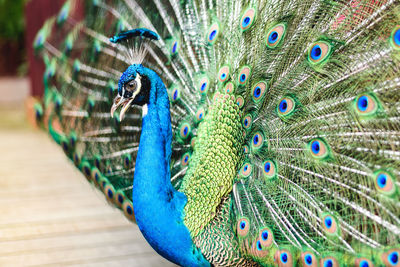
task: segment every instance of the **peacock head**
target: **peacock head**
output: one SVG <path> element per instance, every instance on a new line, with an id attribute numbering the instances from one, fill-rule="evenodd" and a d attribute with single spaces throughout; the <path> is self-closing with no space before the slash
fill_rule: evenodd
<path id="1" fill-rule="evenodd" d="M 113 104 L 111 108 L 111 115 L 112 117 L 117 108 L 122 107 L 120 113 L 120 122 L 131 105 L 138 105 L 142 106 L 148 103 L 149 100 L 150 84 L 149 78 L 144 74 L 144 67 L 140 64 L 134 64 L 129 66 L 126 70 L 121 76 L 118 83 L 118 94 L 115 98 Z"/>
<path id="2" fill-rule="evenodd" d="M 146 68 L 139 64 L 131 64 L 121 76 L 118 83 L 118 94 L 114 101 L 111 110 L 111 117 L 113 117 L 115 111 L 118 107 L 122 106 L 120 114 L 120 121 L 122 121 L 124 115 L 130 106 L 134 104 L 143 106 L 148 103 L 150 91 L 150 77 L 147 77 L 146 72 L 147 74 Z M 149 29 L 139 28 L 119 33 L 111 38 L 109 40 L 113 43 L 124 45 L 128 48 L 125 50 L 129 53 L 127 55 L 128 59 L 132 55 L 138 52 L 139 54 L 146 51 L 140 48 L 139 51 L 135 51 L 135 47 L 130 47 L 132 39 L 136 39 L 138 44 L 147 40 L 154 41 L 159 40 L 159 35 Z M 140 55 L 136 56 L 142 59 L 144 58 Z"/>

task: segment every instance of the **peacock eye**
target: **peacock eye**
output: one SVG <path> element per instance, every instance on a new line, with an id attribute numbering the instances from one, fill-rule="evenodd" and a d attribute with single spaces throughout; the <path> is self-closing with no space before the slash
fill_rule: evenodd
<path id="1" fill-rule="evenodd" d="M 396 185 L 395 187 L 394 179 L 391 174 L 383 170 L 380 170 L 375 173 L 374 174 L 374 180 L 377 191 L 381 193 L 389 196 L 393 195 L 396 191 Z"/>
<path id="2" fill-rule="evenodd" d="M 256 11 L 254 8 L 250 8 L 246 10 L 243 15 L 240 22 L 240 27 L 242 31 L 246 31 L 247 30 L 253 25 L 256 15 Z"/>
<path id="3" fill-rule="evenodd" d="M 320 41 L 315 43 L 309 48 L 308 55 L 309 62 L 312 64 L 317 64 L 322 62 L 328 58 L 330 56 L 332 48 L 331 44 L 328 43 L 324 41 Z"/>
<path id="4" fill-rule="evenodd" d="M 218 23 L 214 23 L 209 29 L 207 33 L 206 38 L 209 44 L 214 44 L 218 38 L 219 32 L 219 27 Z"/>
<path id="5" fill-rule="evenodd" d="M 237 232 L 238 236 L 243 237 L 247 236 L 248 233 L 250 228 L 249 220 L 248 219 L 243 217 L 244 218 L 239 219 L 237 223 Z"/>
<path id="6" fill-rule="evenodd" d="M 137 88 L 137 84 L 136 80 L 133 80 L 129 82 L 125 85 L 125 88 L 127 91 L 134 92 L 136 89 Z"/>
<path id="7" fill-rule="evenodd" d="M 355 99 L 355 108 L 357 113 L 361 116 L 366 116 L 375 114 L 378 110 L 378 103 L 376 99 L 372 96 L 369 94 L 362 94 Z"/>
<path id="8" fill-rule="evenodd" d="M 260 245 L 263 247 L 270 247 L 272 245 L 273 239 L 273 235 L 270 229 L 266 227 L 267 228 L 264 228 L 259 231 L 259 235 Z"/>
<path id="9" fill-rule="evenodd" d="M 322 216 L 322 227 L 328 235 L 337 235 L 339 232 L 339 225 L 336 219 L 332 216 L 328 214 Z"/>
<path id="10" fill-rule="evenodd" d="M 266 43 L 267 47 L 272 48 L 276 48 L 283 38 L 285 34 L 286 28 L 285 24 L 279 24 L 275 26 L 268 31 L 266 39 Z"/>
<path id="11" fill-rule="evenodd" d="M 276 251 L 276 252 L 274 256 L 275 261 L 277 262 L 278 266 L 294 266 L 293 263 L 293 258 L 292 254 L 289 250 L 283 249 Z"/>
<path id="12" fill-rule="evenodd" d="M 315 262 L 316 262 L 314 254 L 313 254 L 309 252 L 305 252 L 301 254 L 302 262 L 303 262 L 303 266 L 316 266 Z"/>
<path id="13" fill-rule="evenodd" d="M 277 107 L 278 113 L 281 117 L 284 117 L 290 114 L 294 111 L 295 107 L 295 101 L 290 97 L 285 97 L 281 99 Z"/>
<path id="14" fill-rule="evenodd" d="M 218 77 L 219 81 L 223 83 L 224 82 L 228 79 L 230 70 L 229 66 L 225 66 L 227 65 L 221 67 L 218 73 Z"/>
<path id="15" fill-rule="evenodd" d="M 323 159 L 328 157 L 329 155 L 329 148 L 325 141 L 318 139 L 313 139 L 309 144 L 310 147 L 309 148 L 311 153 L 314 158 L 319 159 Z"/>
<path id="16" fill-rule="evenodd" d="M 391 37 L 391 43 L 394 48 L 394 49 L 399 50 L 400 48 L 400 27 L 398 24 L 392 32 Z"/>
<path id="17" fill-rule="evenodd" d="M 264 163 L 264 167 L 263 172 L 266 178 L 271 179 L 275 177 L 276 177 L 276 166 L 274 162 L 270 160 L 266 160 Z"/>

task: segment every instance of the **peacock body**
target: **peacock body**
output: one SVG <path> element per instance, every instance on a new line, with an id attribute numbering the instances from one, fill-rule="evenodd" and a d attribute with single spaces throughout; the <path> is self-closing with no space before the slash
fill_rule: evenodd
<path id="1" fill-rule="evenodd" d="M 68 0 L 56 17 L 49 20 L 38 33 L 34 46 L 46 63 L 44 78 L 45 94 L 42 105 L 36 105 L 37 119 L 49 130 L 50 134 L 89 181 L 103 191 L 109 202 L 123 211 L 127 218 L 137 223 L 146 239 L 159 254 L 182 266 L 382 266 L 400 266 L 400 75 L 400 2 L 391 0 L 317 1 L 299 0 L 187 1 L 165 0 L 77 1 L 85 6 L 85 18 L 79 21 L 71 15 L 77 2 Z"/>

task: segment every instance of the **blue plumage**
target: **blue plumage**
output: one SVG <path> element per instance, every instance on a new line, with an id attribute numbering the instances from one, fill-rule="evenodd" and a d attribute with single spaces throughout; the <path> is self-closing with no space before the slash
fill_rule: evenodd
<path id="1" fill-rule="evenodd" d="M 183 209 L 187 201 L 185 195 L 172 187 L 170 180 L 169 160 L 170 162 L 172 136 L 169 109 L 169 100 L 164 84 L 155 72 L 140 65 L 132 65 L 129 69 L 129 78 L 138 74 L 149 79 L 151 88 L 140 88 L 149 91 L 148 112 L 143 118 L 139 150 L 136 160 L 136 166 L 132 197 L 136 220 L 139 227 L 145 237 L 155 250 L 168 259 L 184 266 L 210 266 L 198 249 L 194 246 L 188 230 L 183 223 Z M 125 79 L 126 75 L 120 78 Z"/>

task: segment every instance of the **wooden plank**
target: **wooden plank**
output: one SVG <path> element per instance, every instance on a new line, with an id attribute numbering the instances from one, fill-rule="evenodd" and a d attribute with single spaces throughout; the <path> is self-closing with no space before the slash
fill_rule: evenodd
<path id="1" fill-rule="evenodd" d="M 1 256 L 14 255 L 25 253 L 36 253 L 44 250 L 46 251 L 50 250 L 65 249 L 76 247 L 77 245 L 81 246 L 85 246 L 107 242 L 110 240 L 117 240 L 122 242 L 126 242 L 132 239 L 140 237 L 141 234 L 136 227 L 128 226 L 121 227 L 115 227 L 112 229 L 91 229 L 94 231 L 75 231 L 66 235 L 61 235 L 47 236 L 42 235 L 35 238 L 6 241 L 0 243 Z"/>
<path id="2" fill-rule="evenodd" d="M 110 206 L 106 201 L 103 195 L 90 185 L 79 171 L 68 161 L 60 148 L 50 140 L 46 134 L 26 128 L 2 129 L 0 133 L 0 147 L 8 153 L 0 153 L 0 266 L 136 266 L 176 266 L 158 255 L 145 241 L 137 226 L 128 221 L 119 210 Z"/>
<path id="3" fill-rule="evenodd" d="M 134 242 L 135 238 L 121 243 L 119 240 L 110 240 L 97 244 L 75 247 L 71 247 L 53 250 L 54 249 L 43 250 L 32 252 L 20 253 L 12 255 L 0 256 L 0 265 L 12 266 L 31 265 L 43 265 L 50 264 L 75 263 L 97 261 L 102 258 L 117 257 L 134 257 L 138 255 L 150 255 L 154 253 L 151 249 L 141 244 L 141 242 Z"/>

